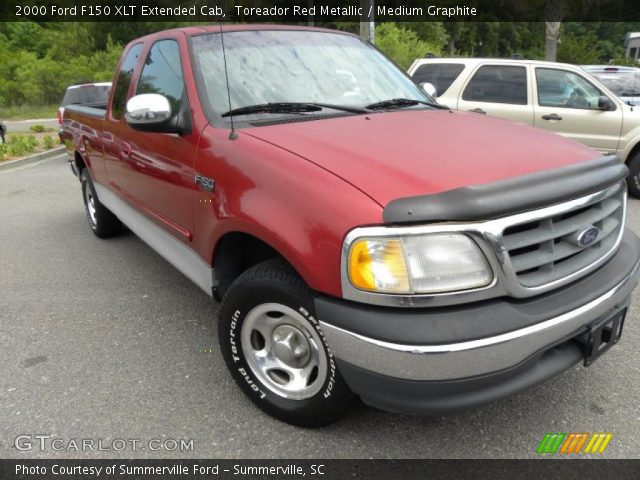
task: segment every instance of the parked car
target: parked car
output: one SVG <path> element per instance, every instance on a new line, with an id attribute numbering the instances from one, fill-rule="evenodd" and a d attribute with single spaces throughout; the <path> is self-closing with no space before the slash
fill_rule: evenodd
<path id="1" fill-rule="evenodd" d="M 621 66 L 614 66 L 606 65 L 602 66 L 596 65 L 585 65 L 582 69 L 594 76 L 611 91 L 629 105 L 640 105 L 640 68 Z"/>
<path id="2" fill-rule="evenodd" d="M 456 109 L 492 115 L 524 123 L 566 136 L 606 154 L 617 154 L 629 166 L 630 174 L 627 181 L 630 193 L 640 198 L 640 110 L 628 105 L 601 83 L 578 67 L 566 64 L 536 61 L 526 61 L 480 58 L 449 58 L 445 59 L 417 59 L 408 70 L 416 82 L 427 85 L 428 90 L 435 91 L 439 102 Z"/>
<path id="3" fill-rule="evenodd" d="M 82 105 L 94 107 L 106 106 L 111 86 L 111 82 L 89 83 L 85 82 L 68 86 L 58 108 L 57 119 L 60 126 L 62 126 L 62 120 L 65 107 L 69 105 Z"/>
<path id="4" fill-rule="evenodd" d="M 603 156 L 583 145 L 537 129 L 504 120 L 442 108 L 383 55 L 357 36 L 342 32 L 296 26 L 232 25 L 188 27 L 157 33 L 134 40 L 124 49 L 106 110 L 74 105 L 64 110 L 63 134 L 72 171 L 79 177 L 89 227 L 99 239 L 119 234 L 123 223 L 210 296 L 223 303 L 218 317 L 218 340 L 226 363 L 237 384 L 258 407 L 284 421 L 308 427 L 328 424 L 342 415 L 354 394 L 375 407 L 401 412 L 436 414 L 476 406 L 531 387 L 583 361 L 586 366 L 619 340 L 630 296 L 640 276 L 640 239 L 625 227 L 627 167 L 615 156 Z"/>

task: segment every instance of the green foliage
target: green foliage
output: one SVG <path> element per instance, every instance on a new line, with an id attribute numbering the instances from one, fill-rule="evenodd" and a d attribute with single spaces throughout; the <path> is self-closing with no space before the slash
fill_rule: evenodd
<path id="1" fill-rule="evenodd" d="M 403 22 L 395 24 L 399 27 L 415 32 L 419 39 L 424 41 L 431 45 L 437 45 L 440 51 L 446 44 L 449 37 L 444 23 L 440 22 Z"/>
<path id="2" fill-rule="evenodd" d="M 441 55 L 441 47 L 434 43 L 430 43 L 420 39 L 414 31 L 398 26 L 393 23 L 383 23 L 376 28 L 375 35 L 376 45 L 391 58 L 402 68 L 406 70 L 416 58 L 424 57 L 428 53 L 432 53 L 436 55 Z"/>
<path id="3" fill-rule="evenodd" d="M 57 146 L 58 142 L 57 137 L 49 135 L 42 137 L 39 139 L 31 134 L 12 134 L 7 137 L 5 144 L 0 144 L 0 161 L 5 160 L 8 158 L 21 157 L 28 155 L 39 149 L 42 150 L 49 150 Z"/>
<path id="4" fill-rule="evenodd" d="M 586 28 L 583 24 L 570 23 L 562 26 L 564 27 L 560 36 L 560 42 L 558 45 L 558 62 L 573 63 L 580 65 L 599 63 L 603 63 L 603 46 L 594 30 Z M 611 50 L 611 45 L 606 46 Z"/>
<path id="5" fill-rule="evenodd" d="M 450 22 L 444 24 L 448 37 L 446 52 L 447 56 L 497 57 L 506 58 L 516 54 L 532 59 L 541 58 L 544 54 L 544 39 L 545 31 L 544 24 L 539 22 Z"/>
<path id="6" fill-rule="evenodd" d="M 43 140 L 42 144 L 45 150 L 49 150 L 53 148 L 55 144 L 55 137 L 49 136 L 45 136 L 44 138 L 43 136 Z"/>
<path id="7" fill-rule="evenodd" d="M 59 103 L 68 85 L 84 81 L 106 81 L 110 80 L 122 49 L 122 44 L 114 42 L 107 32 L 104 38 L 102 49 L 96 49 L 97 40 L 92 23 L 58 23 L 40 24 L 32 22 L 16 22 L 0 24 L 0 76 L 3 80 L 0 84 L 0 107 L 9 107 L 27 104 L 32 105 L 44 105 Z"/>
<path id="8" fill-rule="evenodd" d="M 14 157 L 19 157 L 24 156 L 34 151 L 38 145 L 37 140 L 34 135 L 28 134 L 30 135 L 12 135 L 6 140 L 8 140 L 6 144 L 2 145 L 4 152 L 7 156 Z"/>
<path id="9" fill-rule="evenodd" d="M 569 32 L 561 35 L 561 40 L 558 46 L 557 59 L 558 62 L 577 64 L 599 64 L 602 53 L 599 47 L 597 37 L 593 34 L 576 35 Z"/>
<path id="10" fill-rule="evenodd" d="M 30 130 L 33 131 L 35 133 L 41 133 L 45 131 L 45 126 L 41 124 L 31 125 Z"/>
<path id="11" fill-rule="evenodd" d="M 37 106 L 26 105 L 17 106 L 5 107 L 0 110 L 0 114 L 3 120 L 21 120 L 39 118 L 55 118 L 58 108 L 58 104 Z"/>

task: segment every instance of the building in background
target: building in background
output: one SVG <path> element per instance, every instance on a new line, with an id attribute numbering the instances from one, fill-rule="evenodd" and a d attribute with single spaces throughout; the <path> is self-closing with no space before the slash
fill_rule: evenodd
<path id="1" fill-rule="evenodd" d="M 626 35 L 625 40 L 626 55 L 628 58 L 632 58 L 636 60 L 640 60 L 640 32 L 631 32 Z"/>

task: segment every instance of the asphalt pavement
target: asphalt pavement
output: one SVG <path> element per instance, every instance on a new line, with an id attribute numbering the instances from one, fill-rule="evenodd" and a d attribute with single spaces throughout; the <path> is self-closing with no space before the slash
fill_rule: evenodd
<path id="1" fill-rule="evenodd" d="M 341 422 L 322 429 L 306 430 L 280 423 L 257 410 L 233 382 L 218 351 L 214 325 L 219 306 L 130 232 L 106 241 L 95 238 L 86 223 L 78 181 L 70 174 L 64 155 L 52 159 L 0 171 L 0 423 L 0 458 L 296 458 L 319 457 L 346 458 L 535 458 L 537 445 L 546 432 L 611 432 L 614 436 L 603 456 L 607 458 L 640 458 L 640 363 L 637 356 L 640 345 L 640 292 L 636 294 L 621 343 L 587 369 L 579 365 L 543 385 L 477 410 L 440 417 L 415 417 L 387 413 L 357 404 Z M 630 200 L 628 225 L 640 234 L 640 200 Z M 74 449 L 82 439 L 102 440 L 106 451 Z M 173 449 L 172 440 L 183 440 L 188 450 Z M 158 439 L 161 451 L 143 447 Z M 120 450 L 116 439 L 124 440 L 128 448 Z M 47 436 L 59 439 L 56 451 Z M 131 440 L 140 440 L 134 452 Z"/>

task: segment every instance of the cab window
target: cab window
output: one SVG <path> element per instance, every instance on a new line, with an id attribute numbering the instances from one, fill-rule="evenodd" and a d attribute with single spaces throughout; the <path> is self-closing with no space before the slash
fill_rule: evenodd
<path id="1" fill-rule="evenodd" d="M 462 98 L 463 100 L 470 101 L 524 105 L 527 105 L 527 87 L 526 68 L 518 66 L 498 65 L 489 65 L 481 67 L 477 70 L 465 89 Z"/>
<path id="2" fill-rule="evenodd" d="M 427 82 L 433 84 L 436 89 L 436 92 L 438 96 L 444 95 L 451 85 L 458 77 L 464 68 L 464 64 L 431 63 L 427 63 L 418 67 L 418 68 L 413 74 L 413 79 L 420 84 Z"/>
<path id="3" fill-rule="evenodd" d="M 154 93 L 165 96 L 169 101 L 173 112 L 177 112 L 184 92 L 184 84 L 178 44 L 175 40 L 162 40 L 155 43 L 151 49 L 145 62 L 137 88 L 137 94 Z"/>
<path id="4" fill-rule="evenodd" d="M 120 119 L 125 109 L 125 105 L 127 100 L 127 95 L 137 61 L 138 58 L 142 50 L 142 43 L 138 43 L 130 48 L 123 60 L 115 83 L 112 104 L 111 114 L 114 119 Z"/>
<path id="5" fill-rule="evenodd" d="M 591 109 L 599 109 L 598 104 L 599 97 L 604 94 L 590 82 L 574 72 L 558 69 L 536 68 L 536 77 L 538 97 L 538 104 L 542 106 L 572 108 Z"/>

